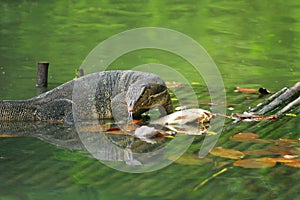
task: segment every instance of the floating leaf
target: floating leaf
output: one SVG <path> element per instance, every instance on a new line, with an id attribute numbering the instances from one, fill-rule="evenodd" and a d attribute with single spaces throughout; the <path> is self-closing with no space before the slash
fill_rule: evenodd
<path id="1" fill-rule="evenodd" d="M 233 141 L 243 142 L 258 143 L 271 143 L 274 141 L 270 140 L 259 139 L 259 136 L 257 134 L 249 132 L 250 133 L 239 133 L 232 136 L 229 138 Z"/>
<path id="2" fill-rule="evenodd" d="M 277 152 L 271 149 L 260 149 L 258 150 L 249 150 L 242 152 L 246 155 L 252 155 L 259 156 L 274 155 L 281 155 L 281 152 Z"/>
<path id="3" fill-rule="evenodd" d="M 239 92 L 251 94 L 257 94 L 260 92 L 256 89 L 247 88 L 235 87 L 237 88 L 233 91 L 238 92 Z"/>
<path id="4" fill-rule="evenodd" d="M 296 117 L 297 115 L 292 113 L 288 113 L 284 115 L 287 115 L 285 116 Z"/>
<path id="5" fill-rule="evenodd" d="M 293 167 L 300 168 L 300 160 L 296 159 L 298 160 L 296 160 L 293 162 L 287 162 L 283 164 L 291 167 Z"/>
<path id="6" fill-rule="evenodd" d="M 244 142 L 257 143 L 272 143 L 272 140 L 258 139 L 252 139 L 248 138 L 250 139 L 246 139 L 240 142 Z M 239 141 L 237 140 L 236 140 L 234 141 Z"/>
<path id="7" fill-rule="evenodd" d="M 300 143 L 300 140 L 296 140 L 288 139 L 281 138 L 280 137 L 279 142 L 288 143 Z"/>
<path id="8" fill-rule="evenodd" d="M 173 81 L 174 82 L 165 82 L 166 86 L 169 88 L 180 88 L 184 85 L 182 83 Z"/>
<path id="9" fill-rule="evenodd" d="M 288 166 L 300 168 L 300 160 L 298 159 L 294 159 L 276 158 L 250 158 L 248 159 L 235 161 L 233 165 L 245 168 L 261 168 L 272 167 L 276 165 L 276 163 L 281 163 Z"/>
<path id="10" fill-rule="evenodd" d="M 260 94 L 260 97 L 262 97 L 271 93 L 271 92 L 264 88 L 254 89 L 250 88 L 246 88 L 236 87 L 237 88 L 233 91 L 238 92 L 240 92 L 250 94 Z"/>
<path id="11" fill-rule="evenodd" d="M 234 162 L 234 166 L 237 166 L 245 168 L 252 168 L 254 169 L 259 168 L 263 168 L 274 167 L 276 164 L 276 160 L 275 160 L 271 158 L 248 158 L 250 159 L 236 160 L 238 161 Z"/>
<path id="12" fill-rule="evenodd" d="M 281 163 L 285 165 L 293 167 L 300 168 L 300 160 L 298 159 L 293 159 L 277 158 L 257 158 L 255 159 L 251 159 L 252 160 L 252 161 L 251 161 L 249 162 L 253 162 L 253 160 L 254 160 L 255 160 L 256 164 L 261 163 L 269 163 L 271 168 L 271 163 Z M 248 166 L 248 161 L 244 163 L 243 162 L 244 160 L 241 160 L 239 164 L 241 163 L 246 166 Z M 247 168 L 254 168 L 253 166 L 251 167 L 244 167 Z M 245 160 L 250 160 L 249 158 Z M 237 166 L 239 165 L 235 165 L 235 163 L 234 162 L 234 165 Z M 244 164 L 246 163 L 247 165 Z M 241 167 L 243 167 L 242 165 Z"/>
<path id="13" fill-rule="evenodd" d="M 300 162 L 300 160 L 298 159 L 293 159 L 295 158 L 290 159 L 284 158 L 269 158 L 272 159 L 277 162 L 284 163 L 289 163 Z"/>
<path id="14" fill-rule="evenodd" d="M 247 155 L 254 155 L 258 156 L 263 155 L 280 155 L 285 158 L 288 159 L 292 159 L 296 157 L 297 157 L 298 154 L 297 151 L 294 150 L 294 148 L 284 145 L 285 146 L 279 144 L 272 146 L 271 146 L 265 149 L 251 150 L 247 150 L 242 153 L 245 153 Z"/>
<path id="15" fill-rule="evenodd" d="M 213 161 L 213 159 L 209 158 L 199 158 L 197 155 L 193 154 L 184 154 L 174 162 L 185 165 L 202 165 L 208 163 L 212 163 Z M 173 160 L 175 159 L 171 157 L 168 159 Z"/>
<path id="16" fill-rule="evenodd" d="M 247 112 L 242 113 L 244 114 L 234 113 L 230 116 L 225 116 L 228 118 L 233 119 L 237 121 L 251 122 L 256 121 L 274 120 L 276 120 L 278 117 L 278 115 L 265 116 L 259 115 L 255 113 L 249 112 L 249 113 Z"/>
<path id="17" fill-rule="evenodd" d="M 244 157 L 245 155 L 244 153 L 237 150 L 231 149 L 226 149 L 221 147 L 217 147 L 215 148 L 210 151 L 210 155 L 211 154 L 215 156 L 226 158 L 233 159 L 240 159 Z"/>
<path id="18" fill-rule="evenodd" d="M 259 135 L 256 134 L 252 132 L 247 132 L 249 133 L 238 133 L 232 136 L 233 139 L 242 138 L 242 139 L 245 138 L 255 138 L 255 139 L 259 138 Z"/>

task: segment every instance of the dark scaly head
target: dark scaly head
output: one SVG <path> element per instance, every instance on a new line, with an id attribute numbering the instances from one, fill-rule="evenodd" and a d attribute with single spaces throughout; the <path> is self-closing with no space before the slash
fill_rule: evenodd
<path id="1" fill-rule="evenodd" d="M 170 99 L 170 98 L 167 87 L 165 85 L 154 83 L 150 83 L 148 84 L 134 85 L 129 88 L 126 95 L 126 99 L 128 110 L 128 112 L 132 112 L 135 115 L 139 115 L 154 107 L 158 106 L 162 106 L 166 104 Z"/>

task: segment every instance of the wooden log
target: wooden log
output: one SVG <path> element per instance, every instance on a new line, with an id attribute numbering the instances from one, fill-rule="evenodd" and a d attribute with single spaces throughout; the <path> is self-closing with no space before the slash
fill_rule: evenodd
<path id="1" fill-rule="evenodd" d="M 47 87 L 48 81 L 48 72 L 49 62 L 38 62 L 37 67 L 38 67 L 37 76 L 37 85 L 35 86 L 40 87 Z"/>
<path id="2" fill-rule="evenodd" d="M 36 93 L 37 96 L 43 93 L 47 92 L 47 87 L 36 87 L 37 90 Z"/>
<path id="3" fill-rule="evenodd" d="M 78 68 L 77 71 L 77 78 L 84 76 L 84 69 L 82 68 Z"/>

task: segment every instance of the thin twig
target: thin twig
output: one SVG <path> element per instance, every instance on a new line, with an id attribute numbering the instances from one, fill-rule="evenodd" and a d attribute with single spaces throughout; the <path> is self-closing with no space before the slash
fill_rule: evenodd
<path id="1" fill-rule="evenodd" d="M 227 168 L 223 168 L 223 169 L 215 173 L 211 176 L 198 184 L 193 190 L 193 191 L 197 191 L 200 187 L 204 186 L 207 182 L 223 173 L 227 171 L 229 169 Z"/>

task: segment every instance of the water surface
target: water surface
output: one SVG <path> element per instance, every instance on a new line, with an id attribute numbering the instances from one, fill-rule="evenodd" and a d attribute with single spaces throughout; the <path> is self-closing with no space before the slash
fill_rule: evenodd
<path id="1" fill-rule="evenodd" d="M 299 57 L 299 38 L 300 34 L 299 15 L 299 1 L 185 1 L 180 0 L 170 1 L 101 1 L 10 1 L 2 0 L 0 4 L 1 17 L 0 22 L 0 83 L 1 87 L 0 94 L 1 99 L 25 99 L 36 95 L 35 81 L 37 61 L 50 61 L 49 82 L 49 89 L 74 78 L 76 70 L 90 51 L 100 42 L 113 35 L 126 30 L 139 27 L 164 27 L 179 31 L 193 38 L 205 48 L 216 63 L 222 75 L 226 90 L 227 100 L 238 113 L 260 101 L 257 96 L 233 93 L 235 86 L 256 88 L 263 87 L 275 92 L 285 86 L 291 86 L 298 81 L 300 76 Z M 74 151 L 60 148 L 32 137 L 1 138 L 0 143 L 0 199 L 149 199 L 297 199 L 299 190 L 299 169 L 281 165 L 266 169 L 245 169 L 231 166 L 233 161 L 210 156 L 215 162 L 201 164 L 175 163 L 161 170 L 142 174 L 132 174 L 120 172 L 110 168 L 80 151 Z M 299 117 L 283 119 L 266 125 L 251 123 L 244 124 L 225 130 L 217 145 L 242 151 L 262 147 L 258 144 L 240 143 L 228 141 L 233 133 L 254 131 L 264 139 L 299 138 Z M 194 86 L 200 101 L 209 101 L 208 94 L 202 81 L 182 58 L 155 50 L 143 50 L 124 55 L 111 65 L 109 69 L 130 69 L 135 66 L 149 62 L 160 63 L 173 67 L 187 77 L 190 82 L 201 82 Z M 223 162 L 227 162 L 228 171 L 218 176 L 196 191 L 192 191 L 197 185 L 221 169 L 218 165 Z M 203 138 L 198 136 L 187 152 L 197 156 Z"/>

